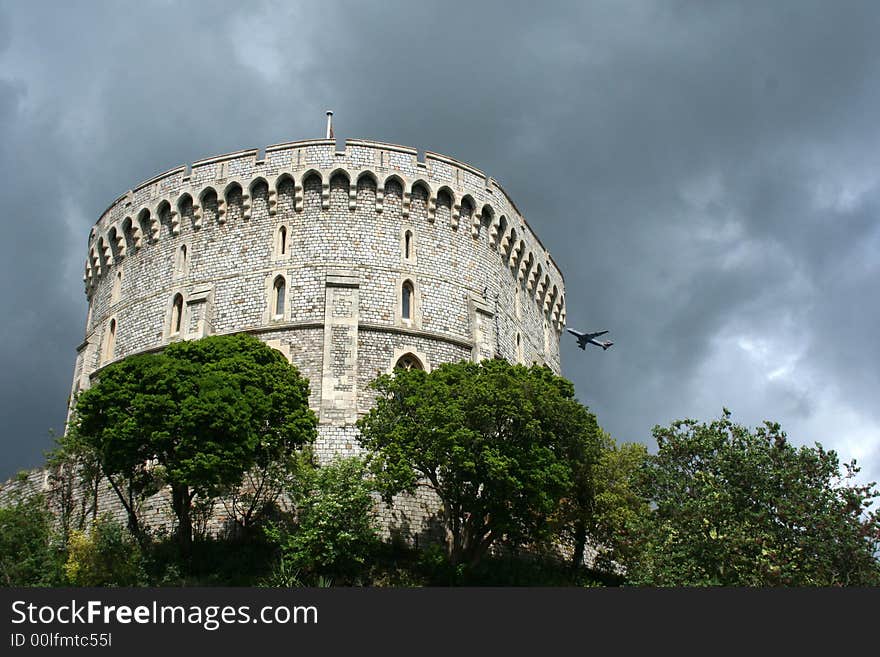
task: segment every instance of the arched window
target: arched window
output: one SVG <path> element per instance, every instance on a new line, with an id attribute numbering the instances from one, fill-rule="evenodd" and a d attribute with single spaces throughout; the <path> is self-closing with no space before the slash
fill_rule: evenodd
<path id="1" fill-rule="evenodd" d="M 119 270 L 116 274 L 111 292 L 111 304 L 117 303 L 120 299 L 121 294 L 122 272 Z"/>
<path id="2" fill-rule="evenodd" d="M 286 292 L 286 283 L 283 276 L 277 276 L 273 285 L 273 314 L 275 319 L 279 319 L 283 317 L 284 313 Z"/>
<path id="3" fill-rule="evenodd" d="M 401 369 L 410 370 L 414 369 L 419 370 L 424 370 L 424 366 L 417 357 L 410 353 L 407 353 L 400 357 L 395 365 L 395 369 Z"/>
<path id="4" fill-rule="evenodd" d="M 180 333 L 181 329 L 183 312 L 183 299 L 182 295 L 178 293 L 173 300 L 170 330 L 172 335 L 176 335 Z"/>
<path id="5" fill-rule="evenodd" d="M 401 315 L 402 319 L 409 320 L 413 319 L 413 311 L 414 291 L 412 283 L 408 280 L 403 283 L 402 289 L 401 308 Z"/>
<path id="6" fill-rule="evenodd" d="M 183 275 L 186 271 L 187 257 L 187 248 L 186 244 L 182 244 L 178 249 L 176 261 L 175 266 L 175 274 L 179 276 Z"/>
<path id="7" fill-rule="evenodd" d="M 110 321 L 105 344 L 104 361 L 108 361 L 113 358 L 115 350 L 115 345 L 117 324 L 115 318 Z"/>
<path id="8" fill-rule="evenodd" d="M 287 231 L 286 226 L 281 225 L 278 230 L 277 252 L 280 257 L 286 255 L 287 249 Z"/>

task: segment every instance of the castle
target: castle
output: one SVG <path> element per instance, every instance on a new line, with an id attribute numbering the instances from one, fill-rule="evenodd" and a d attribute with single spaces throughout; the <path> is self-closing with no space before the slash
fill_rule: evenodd
<path id="1" fill-rule="evenodd" d="M 246 331 L 283 353 L 311 383 L 310 405 L 319 417 L 318 457 L 322 460 L 359 451 L 355 421 L 373 404 L 369 381 L 397 366 L 430 369 L 443 362 L 498 357 L 525 364 L 541 363 L 560 373 L 559 340 L 566 314 L 563 276 L 549 254 L 498 182 L 474 168 L 442 155 L 384 143 L 349 139 L 341 152 L 332 138 L 287 143 L 214 157 L 170 170 L 129 190 L 110 205 L 90 231 L 84 279 L 89 306 L 85 337 L 77 352 L 71 399 L 97 376 L 106 364 L 136 353 L 159 350 L 171 341 Z M 396 504 L 396 512 L 419 516 L 418 502 Z"/>

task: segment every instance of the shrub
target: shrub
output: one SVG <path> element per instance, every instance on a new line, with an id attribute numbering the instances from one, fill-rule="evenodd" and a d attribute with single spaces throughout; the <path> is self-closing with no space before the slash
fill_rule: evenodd
<path id="1" fill-rule="evenodd" d="M 27 497 L 19 496 L 12 505 L 0 507 L 0 583 L 4 586 L 51 586 L 59 584 L 61 579 L 61 564 L 63 560 L 63 547 L 53 528 L 53 517 L 42 495 L 33 495 Z"/>
<path id="2" fill-rule="evenodd" d="M 74 530 L 69 534 L 67 560 L 64 566 L 65 576 L 70 584 L 76 586 L 131 586 L 138 583 L 142 560 L 139 548 L 125 528 L 108 517 L 103 516 L 94 521 L 89 531 Z"/>
<path id="3" fill-rule="evenodd" d="M 302 583 L 317 584 L 331 580 L 335 583 L 352 584 L 366 570 L 370 558 L 375 552 L 379 543 L 375 522 L 375 515 L 370 481 L 366 479 L 364 461 L 349 457 L 306 473 L 300 486 L 292 494 L 296 507 L 296 520 L 289 526 L 274 524 L 266 531 L 269 538 L 279 546 L 281 555 L 274 573 L 265 582 L 269 585 L 285 585 Z"/>

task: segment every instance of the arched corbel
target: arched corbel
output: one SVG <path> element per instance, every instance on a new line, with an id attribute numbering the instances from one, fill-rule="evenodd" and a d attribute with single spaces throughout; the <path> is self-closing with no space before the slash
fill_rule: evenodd
<path id="1" fill-rule="evenodd" d="M 471 234 L 474 239 L 477 239 L 479 236 L 479 228 L 481 224 L 482 220 L 482 211 L 480 210 L 474 209 L 472 216 L 471 227 Z"/>
<path id="2" fill-rule="evenodd" d="M 427 204 L 427 218 L 429 222 L 434 223 L 436 216 L 436 207 L 437 197 L 433 192 L 429 191 L 428 195 Z"/>
<path id="3" fill-rule="evenodd" d="M 298 184 L 294 179 L 294 194 L 295 212 L 302 212 L 304 208 L 304 196 L 303 189 L 302 180 L 301 178 Z"/>
<path id="4" fill-rule="evenodd" d="M 268 212 L 270 216 L 275 216 L 277 213 L 278 196 L 277 185 L 277 178 L 276 181 L 270 185 L 268 185 Z"/>
<path id="5" fill-rule="evenodd" d="M 227 208 L 228 206 L 226 199 L 226 192 L 222 196 L 218 195 L 217 203 L 218 207 L 217 212 L 217 222 L 220 226 L 226 223 Z"/>
<path id="6" fill-rule="evenodd" d="M 521 263 L 519 256 L 524 248 L 524 243 L 521 239 L 511 250 L 510 256 L 508 264 L 511 271 L 516 271 L 516 267 L 518 262 L 522 265 L 527 259 L 525 255 L 523 255 Z"/>
<path id="7" fill-rule="evenodd" d="M 157 213 L 151 213 L 148 208 L 143 208 L 138 212 L 139 222 L 141 217 L 145 215 L 149 225 L 149 230 L 150 232 L 149 239 L 154 242 L 160 240 L 161 230 L 161 225 Z"/>
<path id="8" fill-rule="evenodd" d="M 357 206 L 357 179 L 350 177 L 349 180 L 350 183 L 349 188 L 349 211 L 355 211 Z"/>
<path id="9" fill-rule="evenodd" d="M 250 187 L 245 188 L 244 186 L 241 186 L 242 194 L 242 216 L 243 220 L 248 220 L 251 218 L 252 210 L 252 202 L 250 190 Z"/>
<path id="10" fill-rule="evenodd" d="M 197 230 L 202 228 L 203 222 L 203 212 L 201 198 L 194 193 L 190 194 L 193 204 L 192 208 L 193 210 L 193 228 Z"/>
<path id="11" fill-rule="evenodd" d="M 408 218 L 410 213 L 411 207 L 411 192 L 402 186 L 401 211 L 401 215 L 403 219 Z"/>
<path id="12" fill-rule="evenodd" d="M 510 239 L 512 234 L 513 226 L 507 226 L 504 230 L 499 245 L 499 250 L 502 254 L 506 253 L 510 245 Z"/>
<path id="13" fill-rule="evenodd" d="M 384 202 L 384 193 L 385 185 L 384 181 L 380 187 L 377 181 L 376 194 L 376 203 L 375 208 L 377 213 L 383 212 Z"/>
<path id="14" fill-rule="evenodd" d="M 93 247 L 91 250 L 90 256 L 92 263 L 92 268 L 95 277 L 99 277 L 102 275 L 102 271 L 101 260 L 97 250 Z"/>
<path id="15" fill-rule="evenodd" d="M 124 233 L 118 225 L 114 225 L 112 229 L 115 236 L 116 246 L 117 253 L 119 257 L 123 257 L 127 255 L 127 246 Z"/>
<path id="16" fill-rule="evenodd" d="M 489 229 L 489 241 L 492 248 L 496 249 L 500 249 L 500 243 L 498 239 L 499 235 L 500 227 L 500 222 L 501 216 L 496 215 L 493 219 Z"/>
<path id="17" fill-rule="evenodd" d="M 321 194 L 322 210 L 330 210 L 330 175 L 322 175 L 321 180 L 322 181 L 321 188 Z"/>

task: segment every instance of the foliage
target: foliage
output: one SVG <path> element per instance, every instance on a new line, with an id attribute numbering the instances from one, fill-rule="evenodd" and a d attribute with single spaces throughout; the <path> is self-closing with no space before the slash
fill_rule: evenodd
<path id="1" fill-rule="evenodd" d="M 647 453 L 643 445 L 625 444 L 618 447 L 613 438 L 596 424 L 592 414 L 586 426 L 584 439 L 575 443 L 575 452 L 568 454 L 568 462 L 572 470 L 572 488 L 562 500 L 559 510 L 552 521 L 560 537 L 573 546 L 571 565 L 575 571 L 580 567 L 588 540 L 599 552 L 604 568 L 613 570 L 613 557 L 619 546 L 616 540 L 620 530 L 620 517 L 634 510 L 636 506 L 644 504 L 637 495 L 629 491 L 629 480 L 636 464 Z M 555 533 L 551 540 L 557 540 Z"/>
<path id="2" fill-rule="evenodd" d="M 476 565 L 497 541 L 533 543 L 549 537 L 548 518 L 558 511 L 561 499 L 572 493 L 572 460 L 593 453 L 589 442 L 595 431 L 595 418 L 574 399 L 574 386 L 545 367 L 512 365 L 500 359 L 476 363 L 464 362 L 442 365 L 430 373 L 419 370 L 398 370 L 392 375 L 379 376 L 371 385 L 378 393 L 376 406 L 358 422 L 363 446 L 374 452 L 371 465 L 380 491 L 387 503 L 398 492 L 414 492 L 417 486 L 428 486 L 440 497 L 447 534 L 447 548 L 451 563 Z"/>
<path id="3" fill-rule="evenodd" d="M 82 530 L 86 528 L 90 515 L 92 523 L 97 519 L 98 497 L 102 475 L 100 460 L 92 446 L 80 436 L 76 429 L 71 427 L 66 434 L 55 438 L 56 449 L 47 454 L 47 464 L 50 486 L 48 493 L 49 502 L 57 512 L 61 533 L 66 539 L 72 530 Z"/>
<path id="4" fill-rule="evenodd" d="M 42 495 L 17 496 L 11 505 L 0 506 L 0 586 L 55 586 L 60 583 L 63 554 L 60 541 L 53 530 L 53 517 Z"/>
<path id="5" fill-rule="evenodd" d="M 633 582 L 660 585 L 694 585 L 797 586 L 864 585 L 880 583 L 877 554 L 880 543 L 880 516 L 868 510 L 878 492 L 871 485 L 857 485 L 851 482 L 858 470 L 854 462 L 845 465 L 842 477 L 837 455 L 821 446 L 797 448 L 789 444 L 779 425 L 768 422 L 753 432 L 732 422 L 726 408 L 723 417 L 708 424 L 685 419 L 653 430 L 660 450 L 647 466 L 642 490 L 655 509 L 641 526 L 639 552 L 628 565 Z"/>
<path id="6" fill-rule="evenodd" d="M 233 518 L 240 533 L 248 536 L 268 518 L 279 512 L 279 502 L 284 491 L 296 489 L 300 478 L 314 467 L 312 450 L 308 447 L 288 453 L 279 453 L 273 459 L 264 454 L 256 460 L 255 466 L 245 473 L 242 485 L 231 487 L 221 499 L 224 508 L 228 515 Z"/>
<path id="7" fill-rule="evenodd" d="M 177 542 L 167 538 L 151 541 L 144 553 L 143 582 L 150 586 L 253 586 L 265 578 L 275 558 L 276 546 L 268 542 L 261 534 L 253 533 L 245 537 L 225 538 L 207 537 L 203 539 L 194 538 L 190 554 L 185 557 L 181 555 Z"/>
<path id="8" fill-rule="evenodd" d="M 74 586 L 133 586 L 139 582 L 141 563 L 140 548 L 123 527 L 106 515 L 94 520 L 89 531 L 72 530 L 68 539 L 67 558 L 64 570 L 67 581 Z"/>
<path id="9" fill-rule="evenodd" d="M 98 383 L 78 396 L 73 426 L 99 457 L 101 468 L 128 511 L 133 531 L 140 532 L 134 512 L 135 501 L 155 490 L 158 484 L 169 484 L 172 495 L 172 506 L 178 520 L 178 537 L 185 553 L 190 549 L 193 531 L 193 500 L 209 500 L 240 484 L 244 474 L 258 463 L 270 462 L 315 439 L 315 415 L 308 407 L 308 384 L 280 353 L 252 337 L 242 334 L 171 343 L 162 353 L 135 355 L 102 369 Z M 126 483 L 129 494 L 124 494 L 120 481 Z"/>
<path id="10" fill-rule="evenodd" d="M 602 445 L 598 458 L 593 465 L 592 477 L 594 492 L 587 514 L 588 533 L 597 551 L 593 567 L 606 572 L 613 572 L 618 570 L 632 548 L 634 538 L 632 532 L 650 511 L 647 501 L 640 495 L 639 476 L 648 457 L 646 446 L 639 443 L 616 443 L 612 437 L 601 431 Z"/>
<path id="11" fill-rule="evenodd" d="M 333 579 L 345 583 L 353 583 L 368 571 L 370 557 L 376 552 L 378 541 L 370 482 L 365 476 L 365 466 L 362 460 L 355 458 L 339 459 L 327 466 L 306 471 L 292 494 L 296 509 L 296 519 L 292 527 L 275 524 L 267 529 L 268 537 L 279 546 L 281 555 L 275 574 L 266 582 L 270 585 L 287 586 L 304 582 L 315 584 Z"/>

